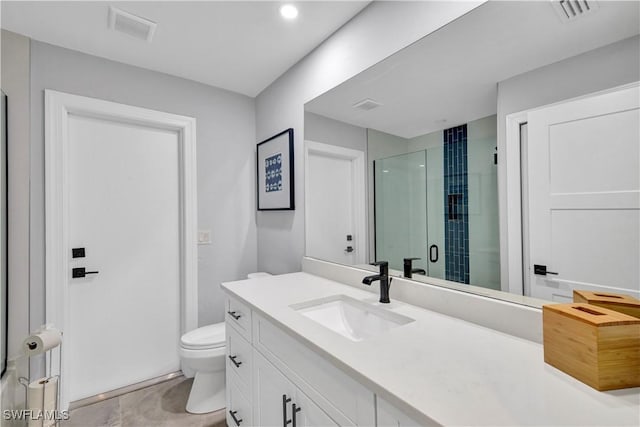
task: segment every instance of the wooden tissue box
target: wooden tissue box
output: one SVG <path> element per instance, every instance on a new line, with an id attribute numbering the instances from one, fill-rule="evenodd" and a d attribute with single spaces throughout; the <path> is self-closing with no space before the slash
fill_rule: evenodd
<path id="1" fill-rule="evenodd" d="M 582 303 L 543 305 L 543 337 L 545 362 L 557 368 L 596 389 L 602 391 L 640 386 L 640 319 L 635 318 L 609 309 Z"/>
<path id="2" fill-rule="evenodd" d="M 627 295 L 602 292 L 594 292 L 583 290 L 573 290 L 573 302 L 580 303 L 586 303 L 613 310 L 638 318 L 640 318 L 640 300 Z"/>

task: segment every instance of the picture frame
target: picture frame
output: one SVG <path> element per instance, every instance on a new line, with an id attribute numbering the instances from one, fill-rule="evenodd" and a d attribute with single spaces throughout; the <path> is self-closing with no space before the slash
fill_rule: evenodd
<path id="1" fill-rule="evenodd" d="M 289 128 L 257 144 L 256 168 L 257 192 L 257 211 L 295 210 L 294 148 L 294 133 L 293 128 Z"/>

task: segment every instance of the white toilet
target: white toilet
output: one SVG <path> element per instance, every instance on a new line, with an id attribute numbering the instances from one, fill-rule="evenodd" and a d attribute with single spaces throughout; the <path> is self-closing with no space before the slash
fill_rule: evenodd
<path id="1" fill-rule="evenodd" d="M 225 323 L 223 322 L 198 328 L 185 334 L 181 338 L 179 353 L 181 360 L 181 367 L 185 377 L 190 378 L 195 376 L 186 407 L 188 413 L 201 414 L 223 409 L 226 403 L 225 386 L 225 356 L 226 350 Z M 250 273 L 247 278 L 252 279 L 271 275 L 267 273 Z"/>
<path id="2" fill-rule="evenodd" d="M 186 407 L 187 412 L 199 414 L 215 411 L 224 408 L 226 399 L 225 392 L 225 323 L 218 323 L 199 328 L 184 334 L 181 339 L 179 354 L 181 359 L 182 370 L 186 377 L 195 376 Z"/>

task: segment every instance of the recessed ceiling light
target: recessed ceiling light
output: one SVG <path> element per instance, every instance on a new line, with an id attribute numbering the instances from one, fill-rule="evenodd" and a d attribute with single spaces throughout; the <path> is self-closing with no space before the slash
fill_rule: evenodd
<path id="1" fill-rule="evenodd" d="M 284 4 L 280 9 L 280 14 L 286 19 L 295 19 L 298 15 L 298 10 L 294 5 L 290 4 Z"/>

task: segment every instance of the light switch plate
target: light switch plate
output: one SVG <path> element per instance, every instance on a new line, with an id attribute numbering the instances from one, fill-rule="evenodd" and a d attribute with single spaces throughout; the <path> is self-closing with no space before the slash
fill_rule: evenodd
<path id="1" fill-rule="evenodd" d="M 198 233 L 198 244 L 202 245 L 207 244 L 211 244 L 211 231 L 209 230 L 199 230 Z"/>

